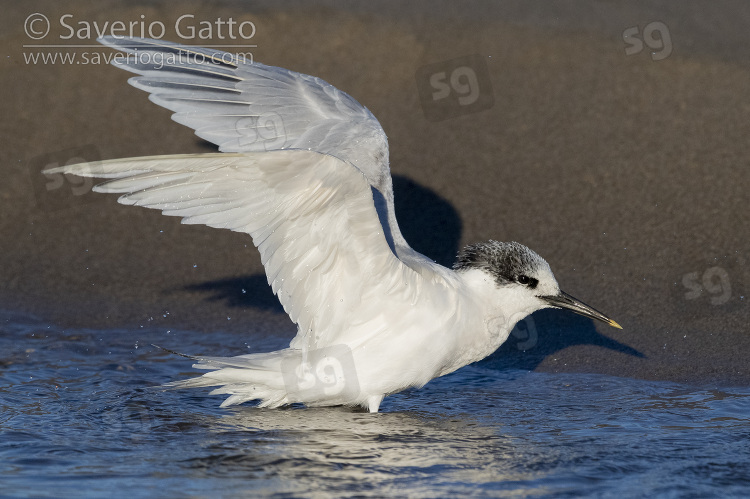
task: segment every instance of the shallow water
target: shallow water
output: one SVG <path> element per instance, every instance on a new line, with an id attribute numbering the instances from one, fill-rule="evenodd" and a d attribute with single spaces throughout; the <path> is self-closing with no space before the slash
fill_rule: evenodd
<path id="1" fill-rule="evenodd" d="M 238 354 L 243 342 L 236 334 L 154 330 L 61 330 L 32 320 L 10 319 L 0 324 L 0 495 L 48 497 L 212 497 L 275 494 L 279 496 L 321 495 L 498 496 L 628 497 L 660 495 L 666 497 L 745 496 L 750 495 L 750 387 L 712 388 L 584 374 L 555 374 L 496 369 L 497 362 L 472 365 L 418 389 L 387 397 L 377 415 L 341 408 L 268 410 L 247 406 L 219 409 L 222 398 L 208 396 L 206 391 L 163 391 L 157 385 L 192 374 L 189 360 L 152 348 L 149 343 L 159 343 L 191 353 Z M 259 350 L 281 347 L 285 339 L 276 338 L 254 346 Z"/>

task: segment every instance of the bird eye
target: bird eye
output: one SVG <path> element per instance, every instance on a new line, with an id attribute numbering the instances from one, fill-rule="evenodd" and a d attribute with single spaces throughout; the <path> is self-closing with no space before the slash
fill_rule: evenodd
<path id="1" fill-rule="evenodd" d="M 521 275 L 517 277 L 517 282 L 524 285 L 528 285 L 530 282 L 531 281 L 530 278 L 524 275 Z"/>

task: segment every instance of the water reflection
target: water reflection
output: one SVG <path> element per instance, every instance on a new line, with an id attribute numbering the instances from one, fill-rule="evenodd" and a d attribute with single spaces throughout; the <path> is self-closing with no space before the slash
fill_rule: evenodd
<path id="1" fill-rule="evenodd" d="M 204 447 L 205 455 L 187 460 L 186 465 L 207 475 L 226 475 L 253 476 L 267 473 L 272 466 L 274 475 L 290 481 L 304 479 L 306 483 L 320 486 L 338 483 L 342 489 L 359 484 L 358 489 L 365 483 L 383 493 L 398 492 L 398 482 L 407 476 L 411 480 L 429 477 L 431 484 L 484 484 L 514 482 L 531 478 L 533 474 L 516 466 L 518 456 L 533 454 L 522 441 L 503 435 L 497 425 L 485 425 L 479 418 L 463 413 L 444 414 L 410 411 L 369 414 L 345 408 L 327 408 L 272 410 L 240 407 L 216 419 L 209 427 L 218 438 Z"/>

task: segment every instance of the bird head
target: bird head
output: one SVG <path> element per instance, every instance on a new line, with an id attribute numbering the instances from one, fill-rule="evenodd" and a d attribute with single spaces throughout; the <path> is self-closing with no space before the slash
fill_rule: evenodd
<path id="1" fill-rule="evenodd" d="M 469 245 L 459 252 L 454 268 L 458 272 L 482 272 L 484 280 L 490 280 L 501 300 L 504 307 L 510 308 L 509 312 L 527 314 L 543 308 L 564 308 L 586 317 L 601 321 L 614 327 L 622 329 L 620 325 L 600 312 L 562 291 L 559 286 L 547 262 L 539 255 L 524 245 L 514 242 L 507 243 L 491 241 Z"/>

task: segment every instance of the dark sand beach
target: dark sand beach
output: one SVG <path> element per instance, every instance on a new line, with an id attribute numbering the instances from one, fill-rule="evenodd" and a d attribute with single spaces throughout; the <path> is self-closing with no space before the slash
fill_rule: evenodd
<path id="1" fill-rule="evenodd" d="M 258 255 L 247 235 L 185 224 L 154 211 L 118 205 L 115 197 L 91 193 L 89 184 L 51 183 L 39 173 L 46 166 L 67 161 L 214 151 L 214 147 L 170 119 L 170 112 L 149 102 L 146 94 L 126 84 L 129 74 L 107 64 L 83 63 L 84 54 L 111 53 L 108 49 L 24 47 L 35 44 L 94 44 L 93 39 L 60 38 L 84 21 L 159 21 L 167 27 L 163 39 L 198 45 L 254 45 L 227 51 L 249 53 L 257 61 L 321 77 L 351 95 L 376 114 L 389 138 L 398 217 L 405 235 L 416 249 L 448 266 L 461 245 L 491 238 L 525 243 L 548 260 L 563 289 L 619 321 L 622 332 L 563 311 L 541 311 L 524 323 L 527 344 L 515 336 L 493 356 L 490 362 L 549 372 L 568 371 L 676 381 L 747 384 L 750 379 L 747 293 L 750 289 L 750 167 L 750 7 L 740 2 L 565 3 L 519 2 L 357 3 L 151 3 L 130 7 L 114 2 L 37 2 L 7 6 L 2 17 L 0 156 L 0 308 L 5 315 L 31 316 L 61 328 L 152 328 L 231 332 L 237 343 L 216 354 L 229 354 L 262 337 L 293 337 L 295 329 L 268 289 Z M 477 73 L 480 95 L 473 108 L 429 102 L 429 75 L 457 68 L 455 60 Z M 256 32 L 250 40 L 179 38 L 175 20 L 187 12 L 196 21 L 219 18 L 253 22 Z M 35 41 L 23 30 L 29 14 L 42 12 L 52 24 L 48 36 Z M 77 64 L 30 63 L 29 53 L 77 53 Z"/>

